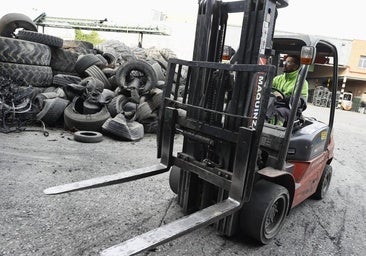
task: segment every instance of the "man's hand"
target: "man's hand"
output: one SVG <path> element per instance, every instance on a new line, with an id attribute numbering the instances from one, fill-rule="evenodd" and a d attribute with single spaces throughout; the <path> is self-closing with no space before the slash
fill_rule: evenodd
<path id="1" fill-rule="evenodd" d="M 276 91 L 273 91 L 273 93 L 277 99 L 278 100 L 283 100 L 283 98 L 282 94 Z"/>

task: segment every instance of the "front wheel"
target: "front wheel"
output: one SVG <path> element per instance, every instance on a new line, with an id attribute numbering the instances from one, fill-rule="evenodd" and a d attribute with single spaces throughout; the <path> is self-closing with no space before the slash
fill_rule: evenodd
<path id="1" fill-rule="evenodd" d="M 169 180 L 169 184 L 172 191 L 176 194 L 178 194 L 180 178 L 181 176 L 181 169 L 176 166 L 172 166 L 170 170 Z"/>
<path id="2" fill-rule="evenodd" d="M 263 244 L 267 244 L 278 234 L 282 227 L 290 206 L 290 199 L 288 190 L 284 187 L 265 180 L 261 180 L 254 185 L 250 201 L 244 204 L 240 214 L 240 227 L 243 234 L 252 238 L 253 238 Z"/>

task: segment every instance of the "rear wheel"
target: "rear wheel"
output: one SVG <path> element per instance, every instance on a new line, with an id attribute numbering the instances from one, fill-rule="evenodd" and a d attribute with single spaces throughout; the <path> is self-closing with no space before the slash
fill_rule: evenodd
<path id="1" fill-rule="evenodd" d="M 330 165 L 326 165 L 323 172 L 316 191 L 313 195 L 312 197 L 319 200 L 324 198 L 329 188 L 331 180 L 332 174 L 332 168 Z"/>
<path id="2" fill-rule="evenodd" d="M 243 234 L 252 238 L 253 238 L 263 244 L 267 244 L 278 234 L 282 227 L 288 211 L 290 202 L 288 190 L 284 187 L 264 180 L 261 180 L 254 185 L 250 201 L 244 204 L 240 214 L 240 227 Z"/>

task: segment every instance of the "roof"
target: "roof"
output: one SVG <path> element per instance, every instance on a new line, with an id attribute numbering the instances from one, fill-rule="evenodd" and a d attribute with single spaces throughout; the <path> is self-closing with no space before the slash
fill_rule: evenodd
<path id="1" fill-rule="evenodd" d="M 73 29 L 87 30 L 100 31 L 112 32 L 129 33 L 138 33 L 160 35 L 170 35 L 169 30 L 167 27 L 160 25 L 142 26 L 138 25 L 132 26 L 123 26 L 119 25 L 109 24 L 107 19 L 100 20 L 90 19 L 62 18 L 64 17 L 50 17 L 45 14 L 47 13 L 43 13 L 33 20 L 37 26 L 48 27 L 60 28 Z"/>
<path id="2" fill-rule="evenodd" d="M 315 35 L 311 35 L 296 33 L 280 31 L 276 31 L 274 35 L 274 44 L 273 48 L 277 50 L 282 49 L 281 44 L 287 44 L 286 48 L 290 48 L 295 52 L 299 53 L 303 45 L 316 46 L 317 50 L 320 55 L 327 56 L 332 56 L 330 52 L 329 53 L 330 48 L 324 43 L 326 42 L 331 44 L 337 48 L 338 54 L 338 65 L 347 65 L 351 53 L 352 45 L 352 40 L 346 39 L 341 39 Z"/>
<path id="3" fill-rule="evenodd" d="M 302 34 L 275 34 L 273 40 L 273 49 L 278 51 L 285 50 L 289 53 L 293 52 L 300 53 L 302 46 L 312 46 L 316 47 L 317 54 L 323 56 L 333 56 L 336 46 L 331 43 L 327 38 L 310 35 Z"/>

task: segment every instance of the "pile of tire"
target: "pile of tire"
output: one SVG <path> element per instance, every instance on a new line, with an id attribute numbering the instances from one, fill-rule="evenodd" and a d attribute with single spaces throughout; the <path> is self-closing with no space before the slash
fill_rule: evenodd
<path id="1" fill-rule="evenodd" d="M 117 139 L 130 140 L 137 140 L 142 138 L 145 133 L 156 133 L 158 124 L 157 118 L 162 98 L 169 58 L 177 57 L 170 49 L 160 49 L 153 47 L 148 49 L 129 47 L 120 41 L 112 40 L 95 46 L 89 42 L 74 40 L 64 40 L 56 36 L 37 32 L 37 27 L 29 17 L 19 13 L 10 13 L 0 18 L 0 76 L 12 80 L 21 87 L 32 88 L 38 92 L 32 99 L 32 107 L 36 112 L 36 119 L 43 121 L 47 126 L 59 126 L 63 124 L 63 128 L 72 131 L 79 131 L 83 130 L 101 132 Z"/>

